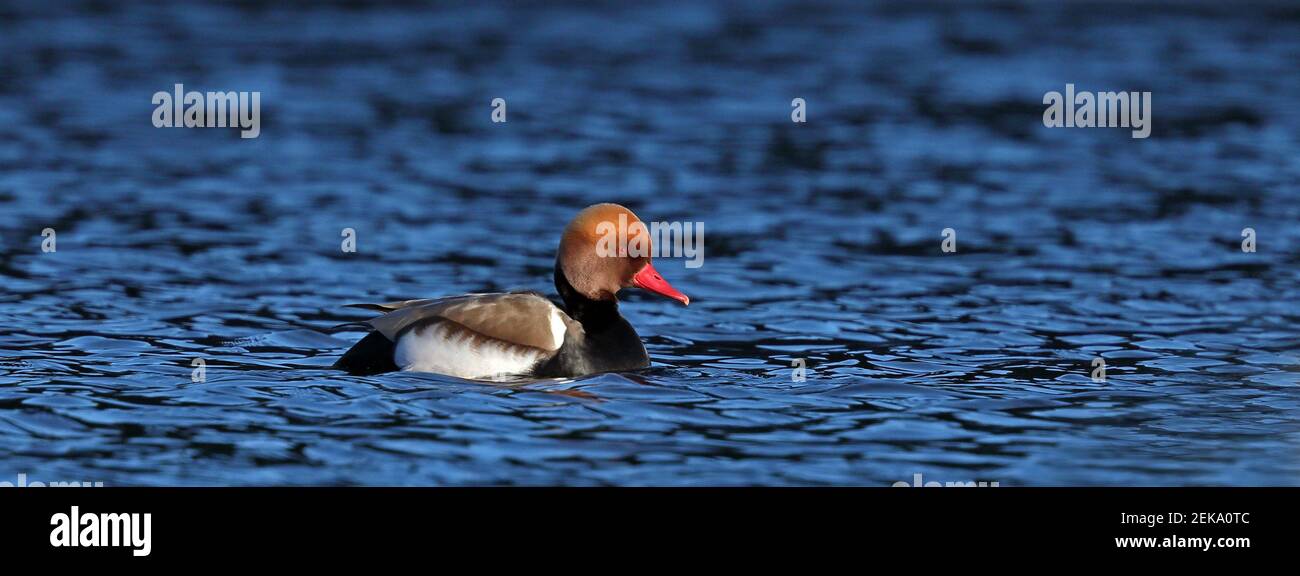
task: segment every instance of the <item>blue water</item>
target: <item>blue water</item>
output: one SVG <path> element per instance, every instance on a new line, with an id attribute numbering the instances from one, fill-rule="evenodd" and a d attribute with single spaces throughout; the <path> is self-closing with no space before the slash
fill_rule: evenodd
<path id="1" fill-rule="evenodd" d="M 300 9 L 184 3 L 122 7 L 93 2 L 0 6 L 0 480 L 90 480 L 112 485 L 522 484 L 621 485 L 888 485 L 897 481 L 989 481 L 1017 485 L 1300 485 L 1300 11 L 1293 2 L 1230 7 L 1183 5 L 795 3 L 605 4 L 566 8 L 477 2 L 453 8 L 365 8 L 348 2 Z M 624 203 L 646 220 L 705 222 L 704 266 L 663 259 L 656 266 L 693 300 L 689 308 L 632 293 L 621 308 L 642 335 L 655 364 L 646 371 L 504 386 L 424 374 L 349 377 L 328 368 L 362 334 L 329 328 L 367 315 L 342 304 L 508 289 L 550 290 L 558 231 L 578 209 L 600 200 Z M 1083 90 L 1151 90 L 1154 131 L 1145 141 L 1122 129 L 1044 129 L 1042 95 L 1069 83 Z M 154 129 L 150 96 L 178 83 L 194 90 L 261 91 L 262 136 L 244 141 L 234 129 Z M 807 100 L 808 123 L 790 123 L 791 98 Z M 490 122 L 492 98 L 507 100 L 508 123 Z M 342 229 L 357 231 L 357 253 L 340 251 Z M 1244 227 L 1257 230 L 1258 252 L 1240 250 Z M 942 229 L 957 231 L 957 253 L 941 252 Z M 57 251 L 41 252 L 44 228 L 57 231 Z M 206 381 L 191 382 L 193 359 L 206 360 Z M 1090 379 L 1095 357 L 1106 360 L 1106 382 Z M 807 380 L 793 380 L 793 359 L 806 359 Z"/>

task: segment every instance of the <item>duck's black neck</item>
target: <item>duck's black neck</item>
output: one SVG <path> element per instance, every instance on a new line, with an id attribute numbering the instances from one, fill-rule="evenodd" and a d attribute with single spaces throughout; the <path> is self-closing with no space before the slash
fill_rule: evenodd
<path id="1" fill-rule="evenodd" d="M 587 332 L 599 332 L 622 320 L 618 310 L 617 300 L 612 298 L 608 300 L 594 300 L 578 292 L 570 283 L 563 273 L 561 267 L 557 264 L 555 268 L 554 278 L 556 289 L 564 303 L 566 312 L 571 317 L 581 323 Z"/>
<path id="2" fill-rule="evenodd" d="M 592 299 L 578 292 L 567 279 L 557 262 L 555 273 L 555 287 L 563 300 L 566 313 L 581 324 L 582 330 L 566 331 L 565 342 L 555 355 L 534 371 L 536 375 L 546 377 L 573 377 L 596 373 L 640 369 L 649 365 L 649 360 L 642 342 L 634 329 L 619 313 L 617 300 L 612 297 L 604 300 Z"/>

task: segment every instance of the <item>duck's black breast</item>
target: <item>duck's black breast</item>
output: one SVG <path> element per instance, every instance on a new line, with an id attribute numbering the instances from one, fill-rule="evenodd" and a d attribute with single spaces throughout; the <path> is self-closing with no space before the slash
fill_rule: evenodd
<path id="1" fill-rule="evenodd" d="M 640 369 L 649 366 L 649 358 L 639 336 L 625 319 L 620 317 L 595 331 L 591 331 L 584 325 L 581 330 L 571 329 L 566 332 L 565 341 L 557 353 L 534 370 L 534 375 L 541 377 L 574 377 L 598 373 Z"/>
<path id="2" fill-rule="evenodd" d="M 612 296 L 599 300 L 586 297 L 575 290 L 568 280 L 557 262 L 555 269 L 555 287 L 563 302 L 562 308 L 578 326 L 572 326 L 566 331 L 563 345 L 553 357 L 539 365 L 533 374 L 540 377 L 574 377 L 597 373 L 640 369 L 649 366 L 649 358 L 639 336 L 628 321 L 619 314 L 617 300 Z"/>

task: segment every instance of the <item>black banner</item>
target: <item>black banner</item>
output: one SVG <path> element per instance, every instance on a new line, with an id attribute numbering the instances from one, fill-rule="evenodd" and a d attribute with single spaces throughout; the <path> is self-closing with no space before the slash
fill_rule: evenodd
<path id="1" fill-rule="evenodd" d="M 1094 489 L 1009 488 L 967 489 L 723 489 L 275 488 L 31 488 L 0 491 L 0 503 L 7 512 L 0 533 L 11 558 L 168 565 L 205 557 L 228 562 L 298 551 L 303 562 L 374 558 L 423 560 L 436 553 L 439 562 L 480 559 L 509 549 L 513 555 L 577 546 L 611 550 L 646 547 L 656 550 L 647 561 L 657 562 L 731 541 L 768 556 L 794 558 L 816 549 L 820 557 L 848 556 L 865 549 L 894 552 L 1029 555 L 1066 555 L 1083 559 L 1142 560 L 1189 562 L 1254 559 L 1282 554 L 1292 548 L 1296 490 L 1275 488 L 1250 489 L 1154 488 Z"/>

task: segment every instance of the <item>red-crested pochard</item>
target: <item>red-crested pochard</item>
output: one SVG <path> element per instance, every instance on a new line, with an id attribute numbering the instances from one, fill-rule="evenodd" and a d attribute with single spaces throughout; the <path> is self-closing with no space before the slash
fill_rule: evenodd
<path id="1" fill-rule="evenodd" d="M 470 379 L 494 380 L 521 377 L 573 377 L 596 373 L 637 369 L 649 366 L 648 354 L 633 327 L 619 313 L 616 295 L 621 289 L 633 286 L 688 304 L 689 298 L 671 286 L 652 266 L 650 257 L 628 245 L 649 247 L 649 233 L 632 212 L 621 205 L 605 203 L 584 208 L 567 226 L 560 240 L 553 278 L 563 309 L 537 292 L 479 294 L 355 306 L 381 311 L 385 314 L 364 322 L 373 331 L 348 351 L 333 366 L 357 374 L 374 374 L 398 370 L 432 372 Z M 616 251 L 610 244 L 610 230 L 619 230 L 620 219 L 627 234 L 617 234 Z"/>

